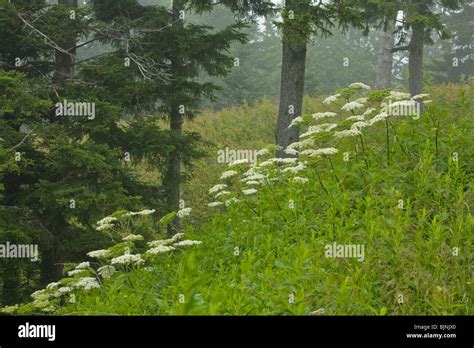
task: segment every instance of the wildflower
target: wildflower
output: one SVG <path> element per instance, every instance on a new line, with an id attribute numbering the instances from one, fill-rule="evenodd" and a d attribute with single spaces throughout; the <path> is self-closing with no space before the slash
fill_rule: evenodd
<path id="1" fill-rule="evenodd" d="M 176 246 L 189 246 L 202 244 L 202 241 L 190 240 L 183 240 L 185 241 L 181 241 L 173 245 Z"/>
<path id="2" fill-rule="evenodd" d="M 143 215 L 141 216 L 153 214 L 156 210 L 154 209 L 150 210 L 146 209 L 138 212 L 130 212 L 126 214 L 124 215 L 126 216 L 128 216 Z"/>
<path id="3" fill-rule="evenodd" d="M 300 124 L 304 121 L 302 117 L 301 116 L 297 116 L 299 117 L 294 118 L 291 123 L 289 127 L 287 128 L 291 128 L 292 127 Z"/>
<path id="4" fill-rule="evenodd" d="M 245 158 L 243 159 L 236 160 L 229 164 L 228 166 L 230 167 L 242 164 L 246 164 L 249 163 L 249 160 Z"/>
<path id="5" fill-rule="evenodd" d="M 111 251 L 102 249 L 103 250 L 98 250 L 89 252 L 87 255 L 92 258 L 103 258 L 107 257 L 110 253 L 110 252 Z"/>
<path id="6" fill-rule="evenodd" d="M 134 254 L 124 254 L 124 255 L 114 258 L 111 260 L 111 264 L 129 264 L 133 263 L 136 264 L 140 264 L 144 262 L 144 260 L 142 259 L 140 254 L 132 255 Z"/>
<path id="7" fill-rule="evenodd" d="M 304 184 L 308 182 L 309 180 L 306 178 L 296 176 L 296 177 L 293 178 L 293 182 L 295 183 L 299 183 Z"/>
<path id="8" fill-rule="evenodd" d="M 155 247 L 160 245 L 164 245 L 171 244 L 175 240 L 171 238 L 169 239 L 161 240 L 157 240 L 149 242 L 146 244 L 152 247 Z"/>
<path id="9" fill-rule="evenodd" d="M 247 177 L 257 174 L 257 172 L 255 168 L 256 167 L 251 167 L 251 168 L 242 174 L 242 176 Z"/>
<path id="10" fill-rule="evenodd" d="M 271 159 L 260 163 L 259 166 L 259 167 L 263 167 L 271 165 L 274 163 L 273 159 Z"/>
<path id="11" fill-rule="evenodd" d="M 77 270 L 78 269 L 74 270 L 68 272 L 68 276 L 71 277 L 77 274 L 79 274 L 85 271 L 86 270 L 81 269 Z"/>
<path id="12" fill-rule="evenodd" d="M 7 306 L 0 309 L 1 312 L 11 314 L 15 313 L 16 309 L 17 310 L 19 306 L 20 305 L 16 304 L 12 306 Z"/>
<path id="13" fill-rule="evenodd" d="M 118 219 L 114 217 L 110 216 L 108 216 L 104 218 L 98 221 L 97 220 L 97 225 L 100 225 L 109 224 L 113 222 L 118 221 Z"/>
<path id="14" fill-rule="evenodd" d="M 247 177 L 241 180 L 241 182 L 245 182 L 246 183 L 250 181 L 261 180 L 266 178 L 266 176 L 262 174 L 257 173 L 257 174 Z"/>
<path id="15" fill-rule="evenodd" d="M 305 150 L 299 153 L 301 154 L 299 155 L 312 157 L 316 156 L 316 150 L 312 149 L 309 149 Z"/>
<path id="16" fill-rule="evenodd" d="M 83 262 L 79 264 L 78 264 L 75 269 L 78 270 L 82 269 L 86 269 L 90 267 L 90 263 L 88 262 Z"/>
<path id="17" fill-rule="evenodd" d="M 338 153 L 338 150 L 336 148 L 332 148 L 333 147 L 329 148 L 325 148 L 317 149 L 316 151 L 319 156 L 319 154 L 326 155 L 330 155 Z"/>
<path id="18" fill-rule="evenodd" d="M 395 91 L 390 91 L 390 95 L 384 99 L 393 99 L 397 100 L 408 99 L 410 98 L 410 94 L 408 93 L 399 92 Z"/>
<path id="19" fill-rule="evenodd" d="M 58 282 L 53 282 L 49 284 L 46 286 L 46 289 L 52 289 L 58 286 L 59 285 L 61 284 Z"/>
<path id="20" fill-rule="evenodd" d="M 377 122 L 384 120 L 389 116 L 387 112 L 383 112 L 375 116 L 368 122 L 370 126 L 371 126 Z"/>
<path id="21" fill-rule="evenodd" d="M 227 207 L 232 204 L 235 203 L 239 202 L 240 200 L 234 197 L 232 198 L 231 198 L 227 200 L 224 202 L 226 206 Z"/>
<path id="22" fill-rule="evenodd" d="M 348 130 L 345 130 L 337 132 L 334 135 L 335 137 L 340 138 L 355 136 L 356 136 L 362 133 L 357 129 L 352 129 Z"/>
<path id="23" fill-rule="evenodd" d="M 354 115 L 356 116 L 351 116 L 346 119 L 347 120 L 352 120 L 363 121 L 365 120 L 365 116 L 361 115 Z"/>
<path id="24" fill-rule="evenodd" d="M 238 172 L 231 170 L 229 171 L 227 171 L 223 173 L 220 179 L 225 179 L 229 178 L 238 174 Z"/>
<path id="25" fill-rule="evenodd" d="M 424 104 L 427 104 L 432 103 L 432 100 L 428 100 L 424 101 Z"/>
<path id="26" fill-rule="evenodd" d="M 214 186 L 209 190 L 209 194 L 212 194 L 218 192 L 227 187 L 227 185 L 225 184 L 218 184 Z"/>
<path id="27" fill-rule="evenodd" d="M 356 122 L 351 125 L 351 130 L 359 130 L 359 132 L 361 128 L 369 126 L 369 123 L 368 123 L 364 121 L 358 121 L 360 122 Z"/>
<path id="28" fill-rule="evenodd" d="M 367 116 L 371 114 L 377 110 L 374 108 L 370 108 L 366 110 L 362 115 L 363 116 Z"/>
<path id="29" fill-rule="evenodd" d="M 309 136 L 315 134 L 322 132 L 324 130 L 319 126 L 310 126 L 307 132 L 304 133 L 300 135 L 300 138 L 304 138 Z"/>
<path id="30" fill-rule="evenodd" d="M 323 104 L 330 104 L 335 101 L 338 100 L 336 99 L 342 95 L 338 94 L 335 94 L 337 95 L 330 96 L 326 98 L 323 102 Z"/>
<path id="31" fill-rule="evenodd" d="M 41 301 L 41 300 L 45 300 L 49 299 L 50 295 L 48 293 L 47 294 L 45 289 L 41 289 L 43 290 L 38 290 L 31 294 L 31 297 L 36 300 Z"/>
<path id="32" fill-rule="evenodd" d="M 337 114 L 333 112 L 322 112 L 318 113 L 314 113 L 312 116 L 314 120 L 318 120 L 324 118 L 332 117 L 337 116 Z"/>
<path id="33" fill-rule="evenodd" d="M 298 160 L 295 158 L 272 158 L 273 162 L 284 164 L 289 164 L 294 163 Z"/>
<path id="34" fill-rule="evenodd" d="M 344 105 L 341 109 L 341 110 L 346 111 L 351 111 L 365 107 L 364 106 L 364 105 L 356 101 L 352 101 Z"/>
<path id="35" fill-rule="evenodd" d="M 307 139 L 306 139 L 302 141 L 301 142 L 301 146 L 302 148 L 314 146 L 315 142 L 315 140 L 311 138 Z"/>
<path id="36" fill-rule="evenodd" d="M 103 224 L 102 224 L 97 227 L 96 228 L 97 231 L 100 231 L 108 229 L 114 227 L 114 225 L 113 224 L 105 223 Z"/>
<path id="37" fill-rule="evenodd" d="M 371 88 L 371 87 L 365 84 L 360 82 L 355 82 L 357 83 L 353 83 L 349 85 L 349 88 L 356 88 L 370 90 Z"/>
<path id="38" fill-rule="evenodd" d="M 297 155 L 298 153 L 299 152 L 295 149 L 292 149 L 288 148 L 284 150 L 285 153 L 291 155 Z"/>
<path id="39" fill-rule="evenodd" d="M 248 185 L 260 185 L 261 183 L 257 181 L 251 180 L 250 180 L 245 183 Z"/>
<path id="40" fill-rule="evenodd" d="M 183 233 L 177 233 L 170 239 L 173 241 L 175 241 L 182 238 L 185 234 Z"/>
<path id="41" fill-rule="evenodd" d="M 303 163 L 299 163 L 298 165 L 292 167 L 288 167 L 283 169 L 282 172 L 287 172 L 296 173 L 300 171 L 305 169 L 306 168 L 304 164 Z"/>
<path id="42" fill-rule="evenodd" d="M 228 191 L 222 191 L 218 193 L 215 195 L 215 198 L 217 198 L 223 195 L 226 195 L 231 193 Z"/>
<path id="43" fill-rule="evenodd" d="M 422 99 L 430 95 L 428 94 L 420 94 L 416 95 L 412 97 L 410 98 L 414 100 Z"/>
<path id="44" fill-rule="evenodd" d="M 242 190 L 242 191 L 245 195 L 249 195 L 259 192 L 255 189 L 248 189 L 246 190 Z"/>
<path id="45" fill-rule="evenodd" d="M 362 104 L 366 103 L 368 99 L 367 97 L 362 97 L 364 98 L 359 98 L 354 101 L 361 104 Z"/>
<path id="46" fill-rule="evenodd" d="M 217 202 L 214 202 L 208 203 L 208 206 L 210 207 L 214 207 L 224 204 L 221 202 L 215 201 Z"/>
<path id="47" fill-rule="evenodd" d="M 302 147 L 302 142 L 295 142 L 293 143 L 289 145 L 288 145 L 286 149 L 297 149 L 301 147 Z"/>
<path id="48" fill-rule="evenodd" d="M 56 306 L 52 305 L 48 307 L 42 309 L 42 311 L 47 312 L 54 312 L 56 310 Z"/>
<path id="49" fill-rule="evenodd" d="M 125 237 L 121 239 L 124 241 L 133 241 L 142 240 L 145 238 L 141 235 L 131 234 L 130 234 Z"/>
<path id="50" fill-rule="evenodd" d="M 71 288 L 69 287 L 62 287 L 60 288 L 55 292 L 54 297 L 56 297 L 57 298 L 62 296 L 70 292 L 71 290 Z"/>
<path id="51" fill-rule="evenodd" d="M 264 148 L 265 149 L 262 149 L 258 151 L 257 151 L 256 155 L 257 157 L 260 156 L 264 156 L 270 154 L 270 151 L 268 149 Z"/>
<path id="52" fill-rule="evenodd" d="M 156 247 L 148 250 L 144 253 L 149 254 L 150 254 L 154 255 L 160 253 L 162 253 L 174 250 L 176 249 L 172 246 L 168 246 L 160 245 Z"/>
<path id="53" fill-rule="evenodd" d="M 325 310 L 324 308 L 320 308 L 320 309 L 313 311 L 308 314 L 311 316 L 318 316 L 323 315 L 325 314 Z"/>
<path id="54" fill-rule="evenodd" d="M 97 272 L 100 276 L 105 279 L 109 279 L 116 271 L 115 267 L 108 265 L 98 268 Z"/>
<path id="55" fill-rule="evenodd" d="M 74 287 L 78 288 L 82 288 L 85 290 L 90 290 L 94 288 L 100 288 L 100 285 L 95 278 L 89 277 L 83 277 L 85 278 L 80 278 L 75 284 L 74 282 Z"/>
<path id="56" fill-rule="evenodd" d="M 324 123 L 326 124 L 322 124 L 318 126 L 321 127 L 323 131 L 328 132 L 329 132 L 333 129 L 337 127 L 337 124 L 329 123 Z"/>
<path id="57" fill-rule="evenodd" d="M 182 218 L 186 216 L 189 216 L 192 209 L 193 208 L 184 208 L 182 209 L 177 212 L 177 216 L 180 218 Z"/>

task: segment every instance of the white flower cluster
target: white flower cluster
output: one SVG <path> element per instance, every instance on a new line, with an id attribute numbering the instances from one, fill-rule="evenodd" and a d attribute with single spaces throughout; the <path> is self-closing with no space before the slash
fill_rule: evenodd
<path id="1" fill-rule="evenodd" d="M 103 249 L 101 250 L 92 251 L 86 254 L 92 258 L 105 258 L 109 256 L 111 251 Z"/>
<path id="2" fill-rule="evenodd" d="M 134 255 L 132 254 L 124 254 L 124 255 L 117 257 L 116 257 L 111 260 L 111 264 L 122 264 L 126 265 L 133 264 L 140 264 L 144 263 L 144 261 L 139 254 Z"/>
<path id="3" fill-rule="evenodd" d="M 189 216 L 191 212 L 192 208 L 184 208 L 182 209 L 177 212 L 177 216 L 180 218 L 182 218 L 186 216 Z"/>
<path id="4" fill-rule="evenodd" d="M 76 288 L 78 288 L 86 290 L 90 290 L 96 288 L 100 288 L 100 284 L 98 283 L 96 278 L 90 277 L 83 277 L 85 278 L 80 278 L 79 281 L 76 282 L 72 285 Z"/>
<path id="5" fill-rule="evenodd" d="M 314 120 L 319 120 L 324 118 L 333 117 L 337 116 L 337 114 L 333 112 L 321 112 L 317 113 L 314 113 L 312 116 Z"/>
<path id="6" fill-rule="evenodd" d="M 342 95 L 339 94 L 335 94 L 337 95 L 330 96 L 326 98 L 323 102 L 323 104 L 330 104 L 334 102 Z"/>
<path id="7" fill-rule="evenodd" d="M 346 103 L 341 109 L 341 110 L 346 111 L 351 111 L 363 108 L 364 106 L 365 105 L 357 101 L 351 101 L 353 102 Z"/>
<path id="8" fill-rule="evenodd" d="M 289 128 L 302 124 L 304 120 L 301 116 L 297 116 L 299 117 L 294 118 L 290 124 L 288 128 Z"/>
<path id="9" fill-rule="evenodd" d="M 156 210 L 155 209 L 149 210 L 150 209 L 146 209 L 141 211 L 135 212 L 130 212 L 124 215 L 127 216 L 134 216 L 139 215 L 143 216 L 152 214 L 156 212 Z"/>
<path id="10" fill-rule="evenodd" d="M 142 235 L 130 234 L 122 238 L 123 241 L 133 241 L 144 240 L 144 237 Z"/>
<path id="11" fill-rule="evenodd" d="M 192 240 L 184 240 L 179 242 L 173 245 L 178 247 L 183 246 L 187 246 L 198 245 L 202 244 L 202 241 Z"/>
<path id="12" fill-rule="evenodd" d="M 159 245 L 158 246 L 150 249 L 145 252 L 146 254 L 150 254 L 154 255 L 155 254 L 162 253 L 174 250 L 176 249 L 173 246 Z"/>
<path id="13" fill-rule="evenodd" d="M 348 86 L 351 88 L 358 88 L 362 89 L 371 90 L 371 87 L 365 84 L 360 82 L 355 82 L 357 83 L 353 83 Z"/>
<path id="14" fill-rule="evenodd" d="M 222 180 L 225 179 L 232 177 L 238 174 L 238 172 L 233 170 L 229 170 L 231 171 L 227 171 L 222 174 L 221 178 Z"/>
<path id="15" fill-rule="evenodd" d="M 116 271 L 115 267 L 114 267 L 110 265 L 106 265 L 97 269 L 97 273 L 103 278 L 106 279 L 110 279 L 110 278 Z"/>
<path id="16" fill-rule="evenodd" d="M 69 287 L 62 287 L 58 289 L 54 295 L 54 297 L 58 298 L 59 297 L 63 296 L 71 292 L 71 288 Z"/>

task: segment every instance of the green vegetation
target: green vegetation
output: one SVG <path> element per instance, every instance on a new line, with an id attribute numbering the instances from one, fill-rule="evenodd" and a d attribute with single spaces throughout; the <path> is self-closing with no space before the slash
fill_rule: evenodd
<path id="1" fill-rule="evenodd" d="M 174 217 L 174 212 L 157 221 L 152 210 L 131 216 L 120 210 L 101 224 L 110 223 L 114 226 L 97 232 L 107 236 L 117 245 L 110 247 L 105 258 L 91 258 L 79 267 L 83 272 L 53 284 L 32 303 L 4 310 L 19 313 L 43 313 L 89 315 L 190 315 L 201 314 L 342 315 L 470 315 L 474 314 L 472 277 L 474 229 L 472 210 L 474 206 L 473 175 L 474 132 L 472 118 L 474 83 L 461 85 L 447 85 L 432 88 L 422 117 L 385 117 L 379 108 L 380 102 L 389 98 L 389 91 L 368 92 L 356 86 L 339 91 L 342 96 L 328 106 L 320 99 L 306 98 L 305 115 L 293 122 L 300 124 L 303 145 L 294 146 L 299 152 L 299 159 L 271 160 L 276 146 L 269 146 L 259 154 L 258 167 L 248 172 L 248 164 L 236 164 L 229 168 L 216 164 L 216 147 L 208 149 L 211 157 L 197 166 L 196 178 L 186 185 L 185 206 L 193 208 L 190 215 L 183 214 L 184 234 L 167 239 L 164 226 Z M 219 113 L 209 113 L 184 127 L 204 134 L 219 148 L 261 148 L 263 144 L 272 142 L 273 129 L 267 126 L 275 118 L 276 105 L 265 100 L 253 107 L 226 109 Z M 326 246 L 335 242 L 340 245 L 364 245 L 365 254 L 362 262 L 355 258 L 326 258 Z M 368 97 L 363 111 L 372 106 L 376 111 L 366 113 L 366 125 L 352 126 L 361 119 L 347 119 L 357 110 L 340 111 L 346 101 Z M 96 269 L 125 252 L 141 257 L 133 262 L 112 262 L 117 271 L 109 277 L 96 275 Z M 217 183 L 225 183 L 228 187 L 215 187 L 211 196 L 226 190 L 216 201 L 228 201 L 209 210 L 204 192 Z M 92 277 L 89 290 L 74 288 L 73 283 L 83 276 Z M 71 292 L 58 293 L 58 287 L 69 287 Z M 228 179 L 218 180 L 223 170 L 227 170 Z M 312 114 L 333 111 L 336 116 Z M 179 243 L 180 238 L 199 242 Z M 394 99 L 408 98 L 392 93 Z M 317 156 L 314 149 L 324 149 Z"/>

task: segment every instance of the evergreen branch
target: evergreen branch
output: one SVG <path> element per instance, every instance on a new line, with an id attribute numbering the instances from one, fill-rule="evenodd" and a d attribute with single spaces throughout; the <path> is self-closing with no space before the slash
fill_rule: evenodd
<path id="1" fill-rule="evenodd" d="M 45 44 L 64 54 L 66 54 L 73 58 L 75 58 L 75 56 L 69 52 L 69 51 L 62 48 L 50 38 L 45 34 L 36 28 L 32 25 L 25 19 L 23 17 L 20 13 L 17 13 L 18 16 L 23 23 L 28 27 L 45 39 Z"/>

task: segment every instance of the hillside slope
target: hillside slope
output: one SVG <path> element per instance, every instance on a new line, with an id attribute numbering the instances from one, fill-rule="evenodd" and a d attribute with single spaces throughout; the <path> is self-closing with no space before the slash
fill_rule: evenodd
<path id="1" fill-rule="evenodd" d="M 425 113 L 419 117 L 389 117 L 380 110 L 380 102 L 392 98 L 406 104 L 415 103 L 400 93 L 369 92 L 357 85 L 339 91 L 340 96 L 331 103 L 323 104 L 321 99 L 307 99 L 305 109 L 308 114 L 296 121 L 305 135 L 287 152 L 299 154 L 299 159 L 273 160 L 275 147 L 269 146 L 258 154 L 258 166 L 252 167 L 240 161 L 227 168 L 210 160 L 199 165 L 196 177 L 189 185 L 186 202 L 194 210 L 184 209 L 178 213 L 189 222 L 184 234 L 168 240 L 163 234 L 164 226 L 173 215 L 156 220 L 153 211 L 130 213 L 118 212 L 100 223 L 112 225 L 107 231 L 123 238 L 122 242 L 109 249 L 91 254 L 90 262 L 78 266 L 71 276 L 34 295 L 35 302 L 5 311 L 20 313 L 158 315 L 232 314 L 247 315 L 344 315 L 470 315 L 474 314 L 472 277 L 474 229 L 472 213 L 474 202 L 473 182 L 474 162 L 473 85 L 437 87 L 430 91 L 432 102 L 425 102 Z M 253 108 L 245 107 L 228 111 L 188 126 L 222 147 L 249 149 L 271 141 L 272 129 L 266 122 L 273 118 L 274 106 L 267 101 Z M 206 223 L 192 223 L 194 213 L 203 215 L 195 220 L 207 219 Z M 201 207 L 214 200 L 213 207 Z M 364 118 L 357 113 L 358 109 L 364 112 Z"/>

